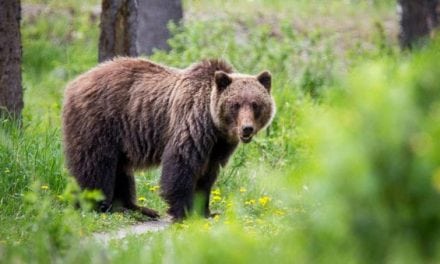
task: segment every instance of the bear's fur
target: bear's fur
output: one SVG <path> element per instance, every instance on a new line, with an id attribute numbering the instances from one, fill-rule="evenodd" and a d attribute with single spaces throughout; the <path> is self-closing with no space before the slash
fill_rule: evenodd
<path id="1" fill-rule="evenodd" d="M 132 171 L 162 164 L 161 187 L 161 195 L 169 205 L 168 213 L 175 219 L 182 219 L 193 206 L 194 195 L 198 193 L 204 197 L 204 214 L 209 217 L 209 196 L 211 188 L 216 179 L 220 166 L 224 166 L 240 141 L 247 143 L 261 129 L 269 124 L 274 114 L 274 103 L 270 94 L 271 82 L 271 75 L 266 71 L 256 76 L 234 73 L 231 66 L 222 60 L 206 60 L 195 64 L 185 69 L 177 69 L 156 64 L 145 59 L 131 58 L 118 58 L 101 64 L 76 78 L 66 87 L 63 115 L 64 146 L 69 170 L 83 189 L 97 189 L 103 192 L 105 199 L 99 206 L 100 211 L 109 211 L 114 201 L 120 201 L 125 209 L 137 210 L 151 217 L 159 217 L 157 211 L 136 205 L 135 182 Z"/>

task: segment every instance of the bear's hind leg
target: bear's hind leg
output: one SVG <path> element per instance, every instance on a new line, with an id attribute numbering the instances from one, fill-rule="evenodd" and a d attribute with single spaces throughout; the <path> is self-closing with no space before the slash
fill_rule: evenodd
<path id="1" fill-rule="evenodd" d="M 101 212 L 109 212 L 112 208 L 112 203 L 114 195 L 117 158 L 111 155 L 104 157 L 100 154 L 92 155 L 83 154 L 84 160 L 94 160 L 97 162 L 79 162 L 71 165 L 73 173 L 76 177 L 81 189 L 86 190 L 100 190 L 104 196 L 104 200 L 97 204 L 96 209 Z"/>
<path id="2" fill-rule="evenodd" d="M 136 200 L 136 193 L 135 180 L 133 175 L 130 169 L 126 168 L 121 163 L 118 164 L 118 168 L 116 177 L 115 190 L 114 200 L 119 200 L 124 208 L 130 210 L 138 211 L 147 216 L 153 218 L 159 218 L 159 213 L 152 209 L 144 207 L 137 205 Z"/>
<path id="3" fill-rule="evenodd" d="M 104 200 L 98 203 L 98 210 L 102 212 L 108 212 L 112 210 L 113 204 L 116 176 L 116 168 L 117 158 L 102 158 L 97 164 L 95 174 L 89 174 L 92 175 L 98 175 L 97 187 L 90 189 L 96 189 L 101 190 L 104 196 Z"/>

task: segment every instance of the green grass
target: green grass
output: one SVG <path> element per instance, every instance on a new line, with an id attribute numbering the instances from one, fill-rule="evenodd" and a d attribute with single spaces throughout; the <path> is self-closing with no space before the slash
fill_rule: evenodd
<path id="1" fill-rule="evenodd" d="M 184 67 L 205 57 L 221 57 L 232 63 L 238 71 L 255 74 L 266 68 L 273 73 L 273 91 L 277 106 L 277 114 L 270 128 L 258 136 L 253 143 L 240 147 L 227 167 L 223 169 L 214 189 L 212 207 L 221 216 L 207 220 L 195 217 L 157 233 L 134 236 L 104 246 L 89 239 L 92 232 L 113 230 L 136 222 L 143 217 L 136 214 L 99 214 L 86 210 L 73 209 L 77 198 L 85 207 L 100 196 L 95 193 L 80 193 L 65 169 L 61 140 L 60 119 L 63 91 L 67 82 L 96 64 L 99 20 L 93 8 L 100 3 L 80 4 L 76 1 L 30 1 L 25 1 L 22 27 L 25 104 L 21 129 L 5 119 L 0 125 L 0 262 L 9 263 L 35 262 L 92 263 L 166 262 L 171 263 L 280 263 L 438 262 L 440 223 L 440 172 L 439 119 L 440 115 L 438 42 L 413 54 L 400 53 L 396 44 L 397 20 L 393 1 L 296 1 L 189 1 L 185 1 L 185 23 L 180 26 L 172 25 L 171 51 L 157 51 L 149 59 L 175 67 Z M 166 206 L 156 193 L 160 169 L 137 172 L 137 190 L 140 203 L 165 212 Z"/>

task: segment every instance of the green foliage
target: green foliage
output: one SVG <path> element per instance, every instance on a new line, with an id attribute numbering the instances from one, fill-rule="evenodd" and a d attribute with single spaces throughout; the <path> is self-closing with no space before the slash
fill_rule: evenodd
<path id="1" fill-rule="evenodd" d="M 303 93 L 316 97 L 321 95 L 321 90 L 331 84 L 333 74 L 332 70 L 334 58 L 332 51 L 326 42 L 319 33 L 312 32 L 306 36 L 301 36 L 291 26 L 288 21 L 279 21 L 280 25 L 260 24 L 255 19 L 249 18 L 238 25 L 226 23 L 222 20 L 200 21 L 192 21 L 182 26 L 170 24 L 170 29 L 174 36 L 169 42 L 171 48 L 171 52 L 157 51 L 151 59 L 179 67 L 186 67 L 192 63 L 207 58 L 222 58 L 234 64 L 238 71 L 256 74 L 265 69 L 269 69 L 276 74 L 274 87 L 290 95 L 289 100 L 298 93 L 291 90 L 292 83 L 298 83 L 297 87 Z"/>
<path id="2" fill-rule="evenodd" d="M 49 129 L 43 132 L 32 131 L 26 124 L 21 128 L 7 119 L 3 119 L 0 124 L 0 170 L 2 177 L 0 177 L 0 191 L 1 203 L 5 205 L 5 210 L 9 209 L 5 204 L 15 201 L 20 198 L 22 193 L 26 191 L 31 182 L 38 180 L 49 186 L 54 190 L 59 192 L 64 188 L 65 174 L 63 168 L 63 159 L 59 140 L 53 140 L 59 137 L 58 131 L 53 129 Z"/>
<path id="3" fill-rule="evenodd" d="M 310 138 L 312 150 L 305 173 L 311 178 L 309 196 L 317 204 L 316 215 L 306 216 L 302 224 L 310 240 L 310 257 L 328 259 L 338 251 L 337 258 L 354 258 L 368 263 L 386 260 L 392 262 L 423 262 L 438 259 L 440 218 L 438 174 L 439 157 L 436 139 L 439 135 L 438 110 L 440 99 L 433 91 L 439 87 L 433 78 L 439 62 L 438 42 L 410 59 L 401 59 L 397 62 L 384 59 L 364 65 L 352 73 L 343 84 L 345 90 L 334 95 L 331 106 L 320 106 L 315 108 L 319 115 L 305 116 L 302 123 Z M 429 101 L 419 100 L 425 96 L 429 90 Z"/>

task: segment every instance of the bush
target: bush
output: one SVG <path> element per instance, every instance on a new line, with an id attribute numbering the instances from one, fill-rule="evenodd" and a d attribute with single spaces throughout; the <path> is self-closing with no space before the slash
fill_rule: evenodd
<path id="1" fill-rule="evenodd" d="M 302 218 L 303 235 L 308 237 L 305 249 L 313 261 L 350 259 L 366 263 L 387 261 L 403 263 L 431 262 L 439 258 L 440 240 L 440 148 L 438 139 L 440 135 L 440 97 L 438 91 L 440 87 L 440 56 L 438 50 L 440 44 L 438 40 L 428 48 L 409 58 L 403 58 L 396 61 L 384 58 L 364 65 L 351 73 L 340 89 L 332 94 L 331 106 L 317 106 L 314 112 L 303 116 L 304 133 L 309 139 L 311 149 L 305 171 L 310 183 L 308 195 L 315 208 Z"/>

